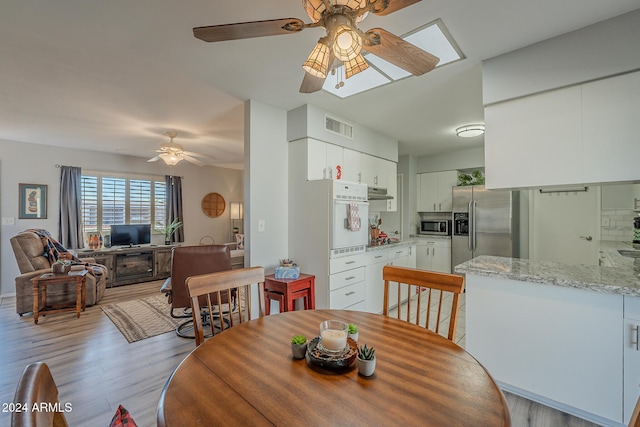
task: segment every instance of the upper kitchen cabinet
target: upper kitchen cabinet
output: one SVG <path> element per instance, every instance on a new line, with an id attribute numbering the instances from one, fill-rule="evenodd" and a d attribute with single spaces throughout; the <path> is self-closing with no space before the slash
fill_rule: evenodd
<path id="1" fill-rule="evenodd" d="M 639 180 L 637 160 L 640 155 L 640 147 L 632 125 L 640 121 L 640 71 L 489 105 L 485 109 L 486 134 L 485 139 L 485 153 L 486 187 L 492 189 L 571 185 L 578 185 L 586 183 L 602 183 Z"/>
<path id="2" fill-rule="evenodd" d="M 602 186 L 601 191 L 601 202 L 602 210 L 640 210 L 640 184 L 622 184 L 618 185 L 610 185 Z"/>
<path id="3" fill-rule="evenodd" d="M 361 182 L 361 160 L 362 154 L 357 151 L 345 148 L 344 149 L 343 155 L 344 161 L 344 167 L 342 173 L 342 179 L 346 181 L 355 182 Z"/>
<path id="4" fill-rule="evenodd" d="M 308 180 L 325 179 L 340 179 L 344 161 L 344 149 L 338 146 L 309 138 L 307 140 L 307 150 Z"/>
<path id="5" fill-rule="evenodd" d="M 526 97 L 485 107 L 485 175 L 487 188 L 510 188 L 582 183 L 581 91 L 579 86 Z"/>
<path id="6" fill-rule="evenodd" d="M 456 186 L 458 173 L 456 170 L 450 171 L 417 174 L 417 208 L 418 212 L 450 212 L 452 209 L 452 187 Z"/>
<path id="7" fill-rule="evenodd" d="M 582 85 L 583 127 L 584 165 L 587 182 L 602 182 L 640 180 L 640 174 L 638 170 L 638 161 L 640 154 L 640 143 L 636 126 L 640 121 L 640 71 L 616 77 L 593 82 Z"/>
<path id="8" fill-rule="evenodd" d="M 370 187 L 377 187 L 388 188 L 386 169 L 385 166 L 388 161 L 374 156 L 362 154 L 361 159 L 361 182 L 366 184 Z"/>

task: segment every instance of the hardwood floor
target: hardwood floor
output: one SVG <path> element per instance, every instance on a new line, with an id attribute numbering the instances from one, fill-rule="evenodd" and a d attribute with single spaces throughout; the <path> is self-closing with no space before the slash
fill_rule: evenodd
<path id="1" fill-rule="evenodd" d="M 173 332 L 129 344 L 109 319 L 102 312 L 100 305 L 139 298 L 157 294 L 161 285 L 159 281 L 108 289 L 99 306 L 88 307 L 78 320 L 72 312 L 42 317 L 35 326 L 31 314 L 21 317 L 15 314 L 15 298 L 0 299 L 0 367 L 0 403 L 12 402 L 16 384 L 25 366 L 35 361 L 43 361 L 47 363 L 58 386 L 60 402 L 72 404 L 72 409 L 66 416 L 70 426 L 85 426 L 108 425 L 119 404 L 128 409 L 140 427 L 156 426 L 156 409 L 160 393 L 170 374 L 185 356 L 196 347 L 194 341 L 177 337 Z M 506 393 L 514 427 L 589 427 L 593 424 L 510 394 Z M 0 426 L 9 426 L 11 414 L 0 411 Z M 458 330 L 457 341 L 464 346 L 464 330 Z M 464 317 L 460 317 L 459 324 L 464 325 Z M 459 315 L 464 316 L 464 304 Z"/>

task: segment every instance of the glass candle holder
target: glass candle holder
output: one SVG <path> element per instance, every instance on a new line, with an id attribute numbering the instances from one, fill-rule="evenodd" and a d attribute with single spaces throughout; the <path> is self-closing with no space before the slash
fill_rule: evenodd
<path id="1" fill-rule="evenodd" d="M 318 344 L 318 347 L 320 351 L 331 354 L 337 354 L 343 352 L 347 346 L 348 328 L 348 323 L 335 320 L 327 320 L 320 323 L 320 340 Z"/>

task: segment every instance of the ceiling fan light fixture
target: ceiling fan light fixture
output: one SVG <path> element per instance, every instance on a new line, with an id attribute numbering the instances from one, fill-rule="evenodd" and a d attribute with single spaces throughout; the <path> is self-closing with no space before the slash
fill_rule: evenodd
<path id="1" fill-rule="evenodd" d="M 369 68 L 369 65 L 362 55 L 359 53 L 356 57 L 351 60 L 344 62 L 345 72 L 345 78 L 347 79 L 354 75 L 359 73 Z"/>
<path id="2" fill-rule="evenodd" d="M 319 21 L 322 17 L 322 13 L 326 10 L 325 4 L 324 4 L 323 0 L 303 0 L 302 2 L 305 9 L 307 13 L 310 18 L 314 23 Z"/>
<path id="3" fill-rule="evenodd" d="M 479 136 L 485 133 L 485 128 L 484 124 L 470 124 L 456 128 L 456 132 L 457 136 L 465 138 Z"/>
<path id="4" fill-rule="evenodd" d="M 182 160 L 182 158 L 178 155 L 174 153 L 161 153 L 159 156 L 166 164 L 170 166 L 174 166 Z"/>
<path id="5" fill-rule="evenodd" d="M 308 73 L 315 77 L 322 78 L 326 78 L 329 64 L 330 50 L 327 37 L 323 37 L 318 42 L 303 65 L 303 69 Z"/>
<path id="6" fill-rule="evenodd" d="M 358 56 L 362 49 L 362 40 L 359 34 L 347 25 L 337 25 L 335 32 L 334 51 L 335 55 L 339 60 L 344 62 L 352 60 Z"/>

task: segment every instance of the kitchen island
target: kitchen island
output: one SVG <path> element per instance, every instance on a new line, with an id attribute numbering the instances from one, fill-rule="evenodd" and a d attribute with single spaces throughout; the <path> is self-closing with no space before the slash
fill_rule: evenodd
<path id="1" fill-rule="evenodd" d="M 617 244 L 601 245 L 611 263 L 611 267 L 568 265 L 552 262 L 539 262 L 522 259 L 482 256 L 456 266 L 454 272 L 466 274 L 466 349 L 484 365 L 505 390 L 606 426 L 623 426 L 627 423 L 640 392 L 640 354 L 638 340 L 640 319 L 640 260 L 619 254 Z"/>

